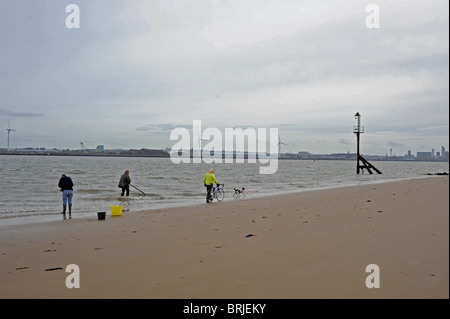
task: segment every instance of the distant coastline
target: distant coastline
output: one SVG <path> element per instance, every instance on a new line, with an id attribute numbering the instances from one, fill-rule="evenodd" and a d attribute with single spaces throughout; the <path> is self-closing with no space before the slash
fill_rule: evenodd
<path id="1" fill-rule="evenodd" d="M 161 150 L 152 149 L 130 150 L 107 150 L 103 151 L 79 150 L 25 150 L 0 150 L 0 155 L 28 155 L 51 156 L 85 156 L 108 157 L 170 157 L 170 155 L 167 151 Z"/>
<path id="2" fill-rule="evenodd" d="M 0 155 L 41 156 L 84 156 L 88 157 L 92 156 L 97 157 L 145 157 L 170 158 L 170 150 L 152 149 L 146 149 L 144 148 L 139 150 L 134 149 L 126 150 L 105 150 L 101 151 L 95 150 L 78 150 L 38 149 L 28 149 L 0 150 Z M 356 160 L 356 153 L 320 154 L 312 154 L 303 152 L 303 154 L 287 153 L 281 153 L 279 159 L 282 160 L 347 160 L 352 161 Z M 444 157 L 426 157 L 422 158 L 418 157 L 370 155 L 363 155 L 370 161 L 404 161 L 425 162 L 449 162 L 448 156 Z M 244 153 L 244 158 L 248 159 L 248 153 Z M 236 153 L 234 153 L 234 158 L 236 158 Z"/>

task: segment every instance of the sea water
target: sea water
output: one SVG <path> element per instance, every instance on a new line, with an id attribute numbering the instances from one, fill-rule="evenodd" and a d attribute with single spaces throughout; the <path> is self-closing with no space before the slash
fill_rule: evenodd
<path id="1" fill-rule="evenodd" d="M 269 175 L 259 174 L 259 165 L 251 163 L 191 164 L 181 163 L 176 165 L 168 158 L 55 156 L 31 156 L 1 155 L 0 160 L 0 167 L 2 174 L 0 186 L 0 227 L 9 225 L 61 219 L 62 197 L 58 184 L 61 174 L 65 173 L 72 178 L 74 185 L 73 210 L 72 218 L 96 217 L 98 212 L 106 211 L 110 215 L 110 206 L 123 206 L 124 213 L 135 213 L 145 210 L 200 204 L 205 202 L 205 189 L 203 183 L 203 178 L 210 168 L 214 168 L 216 177 L 220 183 L 225 185 L 225 201 L 232 201 L 233 188 L 245 187 L 246 199 L 268 195 L 373 183 L 424 177 L 428 173 L 449 172 L 449 162 L 407 162 L 381 161 L 371 162 L 384 174 L 356 174 L 356 161 L 306 160 L 279 160 L 277 173 Z M 118 182 L 125 170 L 129 170 L 132 184 L 140 189 L 144 194 L 130 186 L 130 197 L 121 197 Z M 221 209 L 219 204 L 215 209 Z"/>

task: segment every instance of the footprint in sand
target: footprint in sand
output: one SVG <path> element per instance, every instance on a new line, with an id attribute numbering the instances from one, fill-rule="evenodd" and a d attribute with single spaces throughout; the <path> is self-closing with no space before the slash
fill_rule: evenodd
<path id="1" fill-rule="evenodd" d="M 60 267 L 57 267 L 53 268 L 49 268 L 44 271 L 53 271 L 58 270 L 62 270 L 64 269 Z"/>
<path id="2" fill-rule="evenodd" d="M 23 267 L 16 268 L 16 270 L 23 270 L 31 268 L 27 266 Z"/>

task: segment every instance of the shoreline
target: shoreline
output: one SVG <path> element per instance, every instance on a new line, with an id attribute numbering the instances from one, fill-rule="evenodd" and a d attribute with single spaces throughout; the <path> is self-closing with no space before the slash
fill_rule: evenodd
<path id="1" fill-rule="evenodd" d="M 449 248 L 448 225 L 448 177 L 429 177 L 390 182 L 308 191 L 208 204 L 125 213 L 120 217 L 107 216 L 105 221 L 98 221 L 96 216 L 84 219 L 78 218 L 5 228 L 0 234 L 1 250 L 0 298 L 9 298 L 276 298 L 294 299 L 307 298 L 448 298 L 448 258 Z M 70 264 L 78 264 L 81 274 L 81 289 L 69 289 L 64 285 L 67 274 L 63 269 Z M 381 289 L 367 289 L 365 267 L 370 264 L 378 264 L 381 274 Z"/>
<path id="2" fill-rule="evenodd" d="M 164 158 L 171 159 L 170 154 L 163 154 L 157 155 L 133 153 L 108 153 L 109 151 L 102 151 L 105 153 L 86 153 L 81 150 L 72 150 L 65 153 L 50 151 L 5 151 L 0 150 L 0 155 L 11 156 L 40 156 L 71 157 L 104 157 L 137 158 Z M 448 158 L 415 158 L 389 157 L 386 158 L 384 155 L 365 155 L 370 161 L 383 162 L 420 162 L 443 163 L 449 163 Z M 311 155 L 312 156 L 307 158 L 301 157 L 281 157 L 277 159 L 280 160 L 321 161 L 356 161 L 356 154 L 352 154 L 353 157 L 342 157 L 342 155 L 338 154 L 334 157 L 327 154 L 317 154 L 317 156 Z M 162 150 L 156 149 L 148 149 L 149 151 L 158 153 Z M 191 156 L 188 158 L 192 159 L 195 158 Z M 224 155 L 221 159 L 225 159 Z M 126 152 L 126 150 L 121 150 Z"/>
<path id="3" fill-rule="evenodd" d="M 285 195 L 326 190 L 330 190 L 351 187 L 358 187 L 368 185 L 374 185 L 419 179 L 423 179 L 432 178 L 440 176 L 446 176 L 445 174 L 435 173 L 431 175 L 427 174 L 419 176 L 397 179 L 394 178 L 390 179 L 367 182 L 345 184 L 341 185 L 337 184 L 330 186 L 319 186 L 312 188 L 302 189 L 298 189 L 290 191 L 284 191 L 269 193 L 250 194 L 253 196 L 246 195 L 245 200 L 259 199 L 269 197 L 273 197 Z M 19 216 L 0 218 L 0 221 L 6 221 L 2 224 L 0 224 L 0 230 L 10 227 L 32 224 L 34 225 L 42 223 L 57 222 L 61 219 L 61 214 L 55 212 L 42 215 L 37 215 Z M 153 210 L 157 210 L 187 208 L 203 204 L 203 198 L 197 202 L 192 201 L 192 203 L 181 203 L 161 205 L 154 208 L 130 210 L 125 212 L 135 214 Z M 74 219 L 88 219 L 96 215 L 96 211 L 90 212 L 91 216 L 87 216 L 88 212 L 82 211 L 83 216 L 78 217 L 76 208 L 74 208 Z M 227 193 L 226 192 L 225 202 L 234 201 L 231 189 L 226 189 Z M 109 206 L 105 214 L 111 214 Z M 52 216 L 58 216 L 57 220 Z"/>

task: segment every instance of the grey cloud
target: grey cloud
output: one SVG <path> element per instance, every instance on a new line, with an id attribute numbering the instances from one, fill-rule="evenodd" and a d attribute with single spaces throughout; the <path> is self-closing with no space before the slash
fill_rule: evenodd
<path id="1" fill-rule="evenodd" d="M 425 127 L 417 128 L 418 131 L 439 131 L 444 130 L 448 131 L 449 129 L 449 125 L 443 125 L 439 126 Z"/>
<path id="2" fill-rule="evenodd" d="M 167 132 L 179 127 L 184 127 L 188 128 L 192 126 L 192 124 L 190 125 L 184 125 L 164 124 L 150 124 L 148 125 L 142 126 L 137 128 L 136 130 L 139 131 L 152 131 Z"/>
<path id="3" fill-rule="evenodd" d="M 404 144 L 393 141 L 388 141 L 387 146 L 394 147 L 400 147 L 404 146 Z"/>
<path id="4" fill-rule="evenodd" d="M 204 119 L 202 127 L 216 126 L 220 129 L 237 125 L 241 127 L 278 127 L 281 139 L 287 143 L 300 137 L 299 146 L 306 147 L 307 141 L 314 141 L 322 134 L 332 135 L 337 149 L 354 143 L 352 131 L 354 113 L 361 112 L 366 130 L 364 140 L 372 136 L 379 140 L 378 149 L 385 148 L 391 138 L 397 143 L 409 144 L 397 136 L 375 133 L 383 131 L 420 138 L 434 134 L 448 139 L 448 90 L 448 9 L 446 1 L 425 2 L 412 1 L 402 7 L 403 14 L 400 19 L 394 6 L 383 7 L 381 30 L 369 30 L 364 27 L 364 3 L 359 14 L 339 19 L 330 19 L 274 37 L 261 37 L 261 41 L 216 49 L 198 37 L 200 30 L 210 23 L 212 1 L 139 1 L 125 2 L 118 0 L 105 2 L 78 0 L 81 11 L 81 29 L 69 31 L 64 25 L 66 2 L 13 0 L 0 2 L 0 42 L 4 44 L 0 53 L 0 106 L 0 117 L 43 117 L 29 125 L 30 130 L 51 136 L 57 135 L 63 145 L 70 136 L 60 136 L 51 125 L 43 123 L 48 117 L 54 117 L 68 110 L 74 123 L 81 123 L 88 117 L 103 115 L 101 124 L 113 129 L 125 126 L 135 128 L 134 134 L 113 141 L 128 146 L 131 142 L 138 143 L 145 137 L 166 135 L 176 127 L 192 128 L 192 119 Z M 376 81 L 364 85 L 362 80 L 383 76 L 410 80 L 417 85 L 411 90 L 403 90 L 400 83 L 392 94 L 378 98 L 379 89 Z M 334 107 L 321 107 L 320 100 L 344 83 L 350 83 L 362 98 L 351 100 L 353 93 L 336 100 Z M 283 93 L 294 88 L 305 88 L 306 94 L 309 88 L 325 88 L 311 102 L 317 102 L 317 110 L 307 106 L 311 97 L 300 94 L 284 101 Z M 107 141 L 113 134 L 95 126 L 85 126 L 91 135 Z M 268 3 L 278 8 L 278 1 L 255 1 L 247 11 L 256 12 L 266 9 Z M 267 23 L 255 20 L 249 15 L 241 25 L 242 31 L 256 23 L 271 27 Z M 265 125 L 254 118 L 263 111 L 267 113 Z M 326 146 L 316 147 L 325 152 L 332 146 L 330 141 Z M 30 104 L 43 106 L 36 109 L 25 108 Z M 305 8 L 313 8 L 312 2 L 305 2 Z M 281 18 L 273 28 L 286 23 Z M 334 9 L 334 1 L 326 4 Z M 405 19 L 409 14 L 416 19 Z"/>
<path id="5" fill-rule="evenodd" d="M 354 145 L 354 141 L 351 142 L 346 139 L 342 138 L 340 140 L 339 138 L 339 143 L 346 145 Z"/>
<path id="6" fill-rule="evenodd" d="M 15 112 L 3 109 L 0 109 L 0 115 L 2 115 L 12 117 L 38 117 L 43 116 L 45 115 L 41 113 L 23 112 Z"/>
<path id="7" fill-rule="evenodd" d="M 398 68 L 415 69 L 437 69 L 435 70 L 444 69 L 449 69 L 449 62 L 448 55 L 444 54 L 438 54 L 436 55 L 431 55 L 416 57 L 409 59 L 405 59 L 398 61 L 394 61 L 388 65 Z"/>

